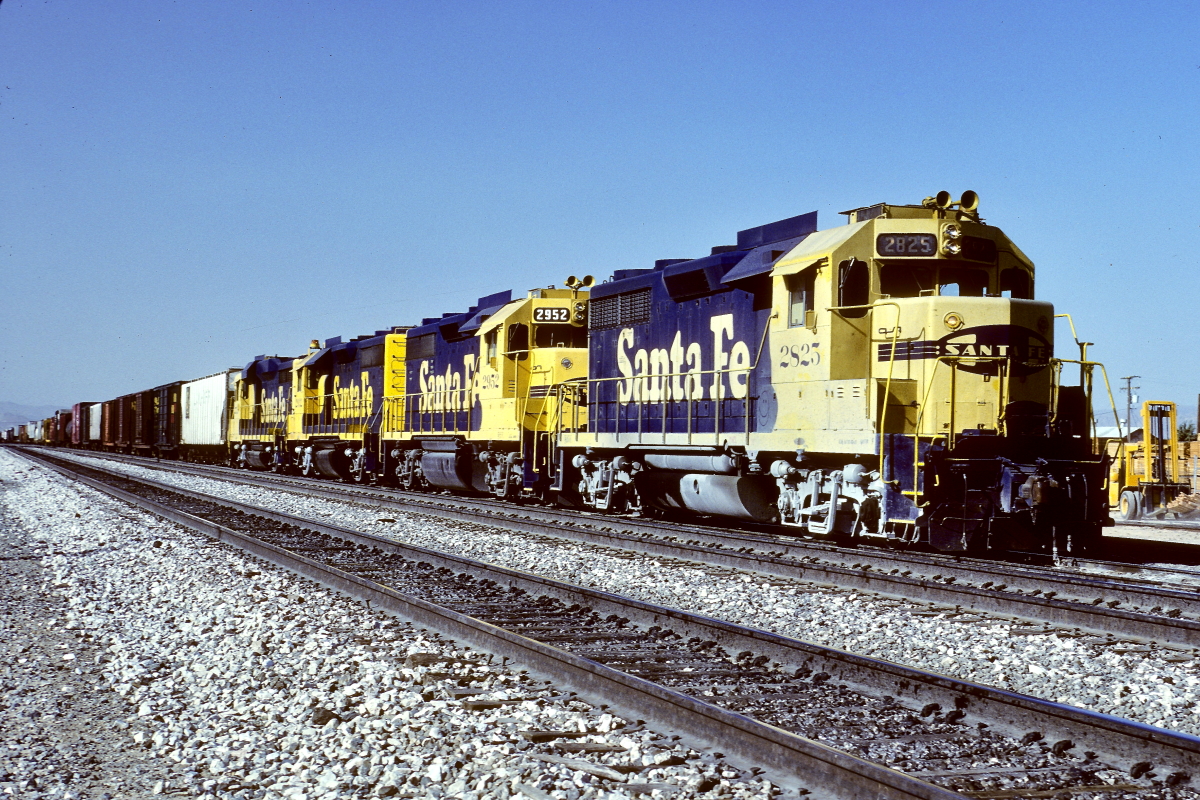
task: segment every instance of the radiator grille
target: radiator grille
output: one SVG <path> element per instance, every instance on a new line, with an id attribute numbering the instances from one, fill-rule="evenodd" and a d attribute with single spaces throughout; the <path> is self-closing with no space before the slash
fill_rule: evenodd
<path id="1" fill-rule="evenodd" d="M 590 328 L 594 330 L 646 323 L 650 321 L 651 311 L 651 290 L 646 288 L 611 296 L 591 300 L 589 306 Z"/>

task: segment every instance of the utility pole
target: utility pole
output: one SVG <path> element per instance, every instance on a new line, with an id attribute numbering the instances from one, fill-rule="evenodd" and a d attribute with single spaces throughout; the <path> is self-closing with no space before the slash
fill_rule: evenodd
<path id="1" fill-rule="evenodd" d="M 1142 377 L 1135 375 L 1121 378 L 1126 384 L 1125 388 L 1127 401 L 1126 404 L 1126 427 L 1125 436 L 1127 442 L 1132 432 L 1132 423 L 1131 412 L 1134 401 L 1133 391 L 1141 389 L 1132 385 L 1132 380 Z"/>

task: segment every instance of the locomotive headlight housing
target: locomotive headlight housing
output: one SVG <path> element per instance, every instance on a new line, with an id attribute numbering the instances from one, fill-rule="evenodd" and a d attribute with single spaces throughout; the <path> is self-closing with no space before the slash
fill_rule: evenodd
<path id="1" fill-rule="evenodd" d="M 942 244 L 942 253 L 948 256 L 956 256 L 960 254 L 962 250 L 962 246 L 959 242 L 947 240 Z"/>
<path id="2" fill-rule="evenodd" d="M 957 224 L 949 224 L 943 227 L 943 235 L 947 240 L 956 241 L 962 238 L 962 230 Z"/>
<path id="3" fill-rule="evenodd" d="M 956 312 L 950 312 L 944 316 L 944 323 L 949 330 L 956 330 L 963 326 L 964 320 L 960 314 Z"/>

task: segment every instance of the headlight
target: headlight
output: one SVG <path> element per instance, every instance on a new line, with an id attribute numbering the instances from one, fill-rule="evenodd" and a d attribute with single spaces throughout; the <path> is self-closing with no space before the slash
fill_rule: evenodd
<path id="1" fill-rule="evenodd" d="M 943 227 L 943 235 L 950 240 L 957 240 L 961 238 L 963 234 L 958 225 L 950 224 Z"/>
<path id="2" fill-rule="evenodd" d="M 942 246 L 942 251 L 945 255 L 952 256 L 956 256 L 960 254 L 962 250 L 961 244 L 955 241 L 946 241 Z"/>
<path id="3" fill-rule="evenodd" d="M 944 320 L 944 324 L 951 330 L 956 330 L 964 325 L 964 321 L 960 314 L 952 312 L 945 315 Z"/>

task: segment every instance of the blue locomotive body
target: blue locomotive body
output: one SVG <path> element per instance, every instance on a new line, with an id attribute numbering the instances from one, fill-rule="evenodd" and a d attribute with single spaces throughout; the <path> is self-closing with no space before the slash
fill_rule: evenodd
<path id="1" fill-rule="evenodd" d="M 699 259 L 658 261 L 654 270 L 626 270 L 591 291 L 589 423 L 592 434 L 613 444 L 659 434 L 673 441 L 687 436 L 687 444 L 718 443 L 727 435 L 741 435 L 774 425 L 774 404 L 771 394 L 771 358 L 763 358 L 766 326 L 773 312 L 769 276 L 773 262 L 816 228 L 816 212 L 740 233 L 737 247 L 716 247 L 711 255 Z"/>

